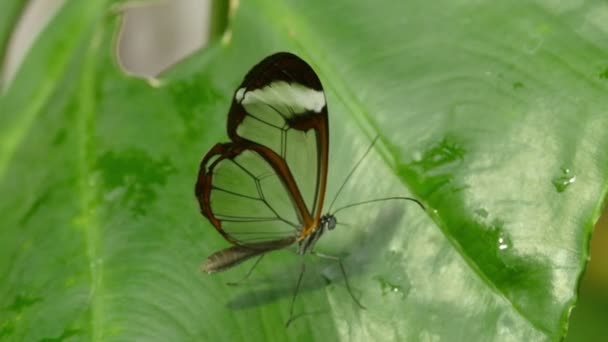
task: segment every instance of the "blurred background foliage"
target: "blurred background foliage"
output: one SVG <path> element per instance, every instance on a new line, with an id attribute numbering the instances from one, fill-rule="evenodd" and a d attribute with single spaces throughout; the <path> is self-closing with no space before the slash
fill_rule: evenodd
<path id="1" fill-rule="evenodd" d="M 582 280 L 579 291 L 579 300 L 573 312 L 570 322 L 569 330 L 566 341 L 604 341 L 608 333 L 608 327 L 606 323 L 608 320 L 608 211 L 604 210 L 604 213 L 596 225 L 591 240 L 591 249 L 590 260 Z"/>

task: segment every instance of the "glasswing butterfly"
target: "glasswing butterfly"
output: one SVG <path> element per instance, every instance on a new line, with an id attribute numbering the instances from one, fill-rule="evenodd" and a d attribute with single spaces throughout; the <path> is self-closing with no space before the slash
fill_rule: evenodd
<path id="1" fill-rule="evenodd" d="M 331 213 L 331 207 L 348 180 L 372 147 L 373 143 L 350 171 L 335 196 L 328 213 L 322 214 L 326 190 L 329 153 L 329 135 L 327 103 L 320 80 L 311 67 L 296 55 L 280 51 L 266 58 L 252 68 L 234 94 L 228 117 L 227 129 L 230 142 L 216 144 L 202 159 L 195 190 L 202 214 L 232 246 L 212 254 L 202 263 L 201 270 L 208 273 L 225 270 L 253 257 L 259 257 L 245 277 L 249 275 L 265 253 L 295 245 L 299 255 L 310 253 L 339 262 L 348 292 L 357 304 L 363 307 L 352 293 L 340 258 L 313 252 L 315 244 L 324 233 L 335 228 L 338 223 L 335 214 L 340 210 L 372 202 L 397 199 L 413 201 L 425 209 L 418 200 L 407 197 L 389 197 L 350 204 Z M 289 324 L 293 318 L 293 307 L 304 271 L 304 262 L 291 303 Z"/>

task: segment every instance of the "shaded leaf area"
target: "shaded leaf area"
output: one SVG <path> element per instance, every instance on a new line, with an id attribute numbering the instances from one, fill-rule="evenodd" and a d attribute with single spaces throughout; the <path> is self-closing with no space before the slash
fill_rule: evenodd
<path id="1" fill-rule="evenodd" d="M 577 284 L 588 254 L 588 238 L 605 194 L 608 161 L 606 79 L 607 5 L 598 0 L 569 6 L 550 1 L 517 1 L 501 4 L 472 1 L 417 2 L 379 4 L 363 1 L 241 1 L 229 39 L 187 59 L 159 79 L 148 81 L 127 77 L 117 70 L 112 51 L 119 17 L 104 10 L 109 4 L 69 2 L 32 51 L 16 81 L 1 99 L 0 194 L 0 337 L 12 340 L 274 340 L 557 340 L 565 334 L 569 312 L 575 301 Z M 411 194 L 426 203 L 427 213 L 406 203 L 386 202 L 339 212 L 339 226 L 320 242 L 319 251 L 342 256 L 352 285 L 367 310 L 358 309 L 345 288 L 338 266 L 329 262 L 306 258 L 308 266 L 295 308 L 301 315 L 288 330 L 283 328 L 302 260 L 287 250 L 266 256 L 249 282 L 235 288 L 224 284 L 245 274 L 247 266 L 214 276 L 199 275 L 197 266 L 209 254 L 228 245 L 200 215 L 192 191 L 201 156 L 216 142 L 226 140 L 225 121 L 232 94 L 248 69 L 267 54 L 282 50 L 297 52 L 317 70 L 327 91 L 331 135 L 328 198 L 330 203 L 345 176 L 376 134 L 381 141 L 336 201 L 336 207 L 372 198 Z"/>

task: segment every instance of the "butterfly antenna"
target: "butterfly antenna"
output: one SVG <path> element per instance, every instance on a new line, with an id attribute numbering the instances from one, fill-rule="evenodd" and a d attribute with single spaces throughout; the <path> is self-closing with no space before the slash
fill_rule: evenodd
<path id="1" fill-rule="evenodd" d="M 346 177 L 335 196 L 330 205 L 329 208 L 328 212 L 331 213 L 331 209 L 333 206 L 339 195 L 351 177 L 362 162 L 369 153 L 377 141 L 379 137 L 378 134 L 373 140 L 372 142 L 366 151 L 362 156 L 357 162 Z"/>
<path id="2" fill-rule="evenodd" d="M 418 200 L 414 198 L 408 197 L 388 197 L 386 198 L 374 199 L 350 204 L 339 208 L 334 212 L 332 214 L 334 215 L 340 211 L 344 209 L 375 202 L 378 202 L 390 200 L 406 200 L 414 202 L 419 205 L 422 209 L 426 211 L 426 209 L 422 203 Z"/>

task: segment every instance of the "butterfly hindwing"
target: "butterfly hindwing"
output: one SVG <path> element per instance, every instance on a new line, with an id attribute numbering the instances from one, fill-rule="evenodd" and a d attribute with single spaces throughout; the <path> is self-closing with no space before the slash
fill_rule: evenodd
<path id="1" fill-rule="evenodd" d="M 202 212 L 228 241 L 238 244 L 245 244 L 280 239 L 292 236 L 299 226 L 298 211 L 294 209 L 289 193 L 285 190 L 282 180 L 277 171 L 266 160 L 262 151 L 253 146 L 247 148 L 247 144 L 226 143 L 216 145 L 203 159 L 197 185 L 197 196 L 201 205 Z"/>

